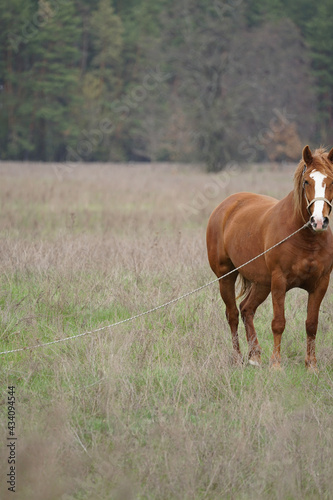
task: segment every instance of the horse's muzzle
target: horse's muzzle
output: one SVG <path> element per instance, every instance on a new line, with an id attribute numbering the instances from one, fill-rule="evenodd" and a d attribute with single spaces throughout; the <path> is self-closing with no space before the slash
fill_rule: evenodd
<path id="1" fill-rule="evenodd" d="M 323 231 L 327 229 L 329 224 L 329 220 L 328 217 L 325 217 L 321 220 L 315 220 L 315 217 L 311 215 L 310 220 L 311 227 L 314 231 L 318 232 Z"/>

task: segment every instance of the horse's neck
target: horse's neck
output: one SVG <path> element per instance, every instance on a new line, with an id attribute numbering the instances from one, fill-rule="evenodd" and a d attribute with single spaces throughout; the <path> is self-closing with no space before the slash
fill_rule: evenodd
<path id="1" fill-rule="evenodd" d="M 282 207 L 282 216 L 288 221 L 296 228 L 301 227 L 304 223 L 308 221 L 309 217 L 306 207 L 305 198 L 302 209 L 302 213 L 297 212 L 295 208 L 294 193 L 292 190 L 281 202 Z"/>

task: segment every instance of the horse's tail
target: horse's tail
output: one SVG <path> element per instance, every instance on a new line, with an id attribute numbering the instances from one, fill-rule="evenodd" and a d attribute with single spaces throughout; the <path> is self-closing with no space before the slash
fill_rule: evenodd
<path id="1" fill-rule="evenodd" d="M 236 286 L 237 284 L 238 286 L 238 294 L 236 298 L 237 299 L 242 298 L 240 297 L 246 296 L 250 293 L 251 285 L 252 283 L 243 276 L 240 273 L 237 278 Z"/>

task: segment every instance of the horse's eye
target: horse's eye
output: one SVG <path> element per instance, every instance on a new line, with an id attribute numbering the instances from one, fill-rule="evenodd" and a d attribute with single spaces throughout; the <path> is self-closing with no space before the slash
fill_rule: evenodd
<path id="1" fill-rule="evenodd" d="M 304 185 L 309 185 L 309 183 L 306 179 L 304 182 Z"/>

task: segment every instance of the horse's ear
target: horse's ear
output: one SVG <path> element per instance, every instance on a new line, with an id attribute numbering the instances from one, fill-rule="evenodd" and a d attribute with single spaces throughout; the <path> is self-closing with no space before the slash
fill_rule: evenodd
<path id="1" fill-rule="evenodd" d="M 308 165 L 312 163 L 313 157 L 310 149 L 308 145 L 304 147 L 303 152 L 303 158 L 304 162 Z"/>
<path id="2" fill-rule="evenodd" d="M 333 147 L 328 154 L 328 159 L 332 164 L 333 162 Z"/>

